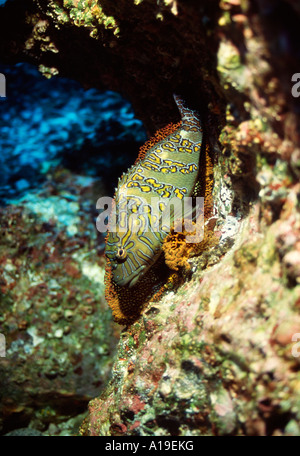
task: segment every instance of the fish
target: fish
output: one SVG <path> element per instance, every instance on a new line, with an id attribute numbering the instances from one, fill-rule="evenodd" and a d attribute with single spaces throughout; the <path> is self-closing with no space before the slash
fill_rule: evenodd
<path id="1" fill-rule="evenodd" d="M 174 220 L 180 215 L 184 198 L 192 196 L 197 180 L 199 172 L 199 162 L 203 138 L 203 128 L 199 113 L 189 108 L 184 100 L 180 95 L 174 94 L 173 96 L 181 117 L 181 122 L 178 128 L 148 149 L 144 157 L 131 166 L 128 171 L 119 178 L 118 185 L 115 191 L 113 209 L 106 241 L 105 254 L 110 263 L 114 283 L 121 287 L 134 287 L 161 255 L 164 240 L 169 233 Z"/>

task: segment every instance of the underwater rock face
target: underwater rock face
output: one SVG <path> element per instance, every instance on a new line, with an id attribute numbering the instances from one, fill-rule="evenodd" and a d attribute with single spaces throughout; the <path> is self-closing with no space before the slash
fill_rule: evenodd
<path id="1" fill-rule="evenodd" d="M 142 317 L 121 335 L 118 352 L 118 359 L 115 363 L 111 383 L 100 397 L 91 401 L 89 423 L 83 427 L 82 432 L 92 435 L 260 435 L 299 434 L 297 403 L 299 399 L 299 349 L 298 345 L 300 320 L 298 313 L 299 295 L 297 287 L 288 288 L 281 278 L 284 265 L 280 266 L 276 246 L 273 242 L 283 228 L 281 223 L 275 225 L 265 239 L 259 232 L 259 207 L 255 204 L 246 220 L 240 223 L 234 246 L 218 264 L 212 265 L 205 271 L 197 270 L 190 281 L 175 291 L 171 291 L 157 303 L 150 304 L 145 310 Z M 298 232 L 289 229 L 289 236 L 298 236 Z M 293 339 L 293 335 L 298 333 L 298 338 Z"/>
<path id="2" fill-rule="evenodd" d="M 17 428 L 29 426 L 28 432 L 24 429 L 24 435 L 29 435 L 30 429 L 53 435 L 73 434 L 77 432 L 79 423 L 67 421 L 85 411 L 88 401 L 100 392 L 110 373 L 116 340 L 115 330 L 112 326 L 110 313 L 104 300 L 104 289 L 103 282 L 104 268 L 101 262 L 101 239 L 96 235 L 90 207 L 86 202 L 93 199 L 93 184 L 89 179 L 85 184 L 79 175 L 77 181 L 74 174 L 60 171 L 53 177 L 52 184 L 56 191 L 54 196 L 48 196 L 45 187 L 39 195 L 35 194 L 35 213 L 24 205 L 9 205 L 0 209 L 1 228 L 0 245 L 0 333 L 5 336 L 5 357 L 0 358 L 0 376 L 1 380 L 0 395 L 0 434 L 5 434 Z M 54 208 L 64 201 L 70 203 L 67 196 L 72 197 L 73 210 L 62 219 L 58 213 L 49 214 L 50 201 Z M 48 201 L 48 219 L 43 219 L 39 211 Z M 30 199 L 33 204 L 33 192 Z"/>
<path id="3" fill-rule="evenodd" d="M 90 0 L 80 2 L 36 1 L 25 2 L 17 14 L 7 5 L 1 20 L 11 21 L 11 36 L 1 37 L 0 55 L 11 61 L 25 55 L 28 60 L 37 60 L 43 73 L 71 76 L 90 87 L 104 87 L 125 93 L 150 134 L 167 123 L 178 120 L 171 93 L 179 87 L 203 114 L 204 126 L 214 154 L 214 202 L 217 219 L 215 233 L 219 240 L 218 245 L 190 261 L 193 277 L 178 288 L 169 282 L 165 294 L 159 302 L 149 303 L 139 319 L 121 334 L 111 380 L 100 396 L 90 402 L 88 415 L 80 432 L 88 435 L 300 435 L 299 399 L 300 265 L 299 179 L 300 175 L 299 97 L 292 94 L 292 76 L 300 71 L 299 52 L 296 48 L 300 10 L 297 2 L 284 0 L 274 2 L 263 0 L 253 2 L 236 0 L 217 1 L 143 0 L 113 2 Z M 25 12 L 30 20 L 24 21 Z"/>

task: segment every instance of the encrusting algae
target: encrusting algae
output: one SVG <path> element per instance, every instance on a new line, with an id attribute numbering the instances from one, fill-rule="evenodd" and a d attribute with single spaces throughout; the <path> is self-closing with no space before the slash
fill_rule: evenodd
<path id="1" fill-rule="evenodd" d="M 204 225 L 204 234 L 187 243 L 187 236 L 194 234 L 197 221 L 185 220 L 183 227 L 179 228 L 175 208 L 171 214 L 171 224 L 165 224 L 165 215 L 170 213 L 171 200 L 182 202 L 184 197 L 204 196 L 204 207 L 202 218 L 207 219 L 212 212 L 212 204 L 213 168 L 208 145 L 203 140 L 203 129 L 198 113 L 188 108 L 179 96 L 174 95 L 181 117 L 181 122 L 168 125 L 159 131 L 141 147 L 137 160 L 127 173 L 120 177 L 114 200 L 114 205 L 117 212 L 115 229 L 109 230 L 106 240 L 106 252 L 107 261 L 105 277 L 106 299 L 112 309 L 115 321 L 121 324 L 129 324 L 138 318 L 142 309 L 150 299 L 157 300 L 166 289 L 165 285 L 168 281 L 178 285 L 183 272 L 188 272 L 190 268 L 188 261 L 190 257 L 201 253 L 211 245 L 212 235 L 211 227 Z M 158 212 L 153 209 L 153 197 L 157 197 L 157 208 Z M 124 224 L 124 217 L 128 217 L 128 226 Z M 159 227 L 158 231 L 152 227 Z"/>

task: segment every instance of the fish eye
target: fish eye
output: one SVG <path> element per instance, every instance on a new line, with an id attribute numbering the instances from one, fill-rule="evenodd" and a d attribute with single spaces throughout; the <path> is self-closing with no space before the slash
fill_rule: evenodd
<path id="1" fill-rule="evenodd" d="M 119 248 L 116 254 L 116 258 L 118 262 L 122 262 L 125 261 L 126 257 L 127 257 L 127 253 L 125 249 L 123 248 Z"/>

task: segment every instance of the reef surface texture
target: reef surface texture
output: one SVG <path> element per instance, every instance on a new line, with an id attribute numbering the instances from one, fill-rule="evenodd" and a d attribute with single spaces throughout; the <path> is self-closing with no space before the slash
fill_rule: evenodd
<path id="1" fill-rule="evenodd" d="M 129 100 L 150 134 L 171 121 L 179 121 L 171 93 L 180 90 L 201 113 L 214 161 L 214 200 L 216 245 L 190 261 L 192 276 L 179 287 L 168 284 L 168 289 L 159 302 L 150 302 L 138 320 L 124 329 L 121 334 L 111 379 L 100 396 L 90 402 L 88 415 L 81 428 L 81 434 L 93 435 L 300 435 L 300 362 L 298 341 L 300 337 L 300 220 L 299 216 L 300 138 L 299 120 L 300 100 L 293 88 L 292 77 L 300 68 L 297 34 L 300 12 L 299 3 L 292 0 L 223 0 L 219 1 L 189 0 L 120 0 L 112 3 L 106 0 L 16 1 L 4 5 L 0 20 L 11 24 L 10 33 L 4 35 L 0 25 L 0 57 L 8 63 L 26 60 L 37 65 L 46 76 L 57 74 L 74 78 L 87 87 L 104 88 L 118 91 Z"/>

